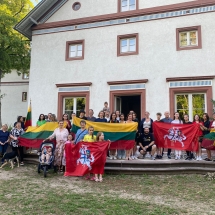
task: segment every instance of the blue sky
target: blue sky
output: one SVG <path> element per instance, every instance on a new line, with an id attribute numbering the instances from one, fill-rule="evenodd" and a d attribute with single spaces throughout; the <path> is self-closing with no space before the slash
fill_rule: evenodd
<path id="1" fill-rule="evenodd" d="M 33 4 L 36 5 L 42 0 L 32 0 Z"/>

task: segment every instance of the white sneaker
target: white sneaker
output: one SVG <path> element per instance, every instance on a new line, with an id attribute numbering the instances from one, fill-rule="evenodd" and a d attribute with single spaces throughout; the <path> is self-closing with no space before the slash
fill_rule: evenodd
<path id="1" fill-rule="evenodd" d="M 138 159 L 135 155 L 134 158 L 136 161 Z"/>
<path id="2" fill-rule="evenodd" d="M 175 159 L 176 160 L 178 160 L 178 156 L 176 154 Z"/>
<path id="3" fill-rule="evenodd" d="M 114 159 L 113 156 L 109 156 L 111 157 L 108 159 L 113 160 Z"/>
<path id="4" fill-rule="evenodd" d="M 150 158 L 152 156 L 150 154 L 146 153 L 145 156 L 145 158 Z"/>
<path id="5" fill-rule="evenodd" d="M 197 156 L 196 159 L 196 161 L 199 161 L 199 156 Z"/>
<path id="6" fill-rule="evenodd" d="M 201 156 L 199 156 L 199 161 L 203 160 Z"/>
<path id="7" fill-rule="evenodd" d="M 179 155 L 178 158 L 179 161 L 181 159 Z"/>
<path id="8" fill-rule="evenodd" d="M 155 160 L 155 157 L 153 156 L 151 156 L 151 160 Z"/>
<path id="9" fill-rule="evenodd" d="M 131 156 L 131 159 L 134 160 L 134 156 Z"/>

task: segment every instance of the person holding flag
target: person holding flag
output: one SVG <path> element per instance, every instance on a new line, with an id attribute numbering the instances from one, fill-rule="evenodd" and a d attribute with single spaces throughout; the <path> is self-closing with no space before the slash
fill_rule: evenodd
<path id="1" fill-rule="evenodd" d="M 208 150 L 215 150 L 215 112 L 214 112 L 212 117 L 213 119 L 210 123 L 210 133 L 204 136 L 203 138 L 202 147 Z M 214 159 L 213 161 L 215 161 Z"/>
<path id="2" fill-rule="evenodd" d="M 106 161 L 106 157 L 105 155 L 107 154 L 105 150 L 104 153 L 103 151 L 104 157 L 103 155 L 101 160 L 100 158 L 100 161 L 98 165 L 94 167 L 93 172 L 95 175 L 95 181 L 97 182 L 101 182 L 103 181 L 103 177 L 102 176 L 104 173 L 104 168 Z M 104 133 L 102 132 L 98 132 L 96 137 L 96 141 L 98 142 L 102 142 L 105 141 L 104 138 Z M 109 140 L 110 144 L 109 142 L 109 148 L 110 146 L 111 141 L 110 143 L 110 141 L 109 139 L 108 142 Z"/>
<path id="3" fill-rule="evenodd" d="M 175 112 L 174 114 L 174 118 L 172 122 L 170 123 L 175 124 L 183 124 L 183 122 L 180 118 L 180 116 L 178 112 Z M 177 160 L 181 158 L 181 150 L 175 150 L 175 160 Z"/>
<path id="4" fill-rule="evenodd" d="M 88 134 L 85 135 L 83 141 L 84 142 L 96 142 L 96 137 L 93 133 L 94 131 L 94 127 L 93 126 L 89 126 L 88 129 Z M 85 177 L 86 180 L 90 180 L 94 181 L 95 179 L 95 177 L 92 177 L 92 179 L 89 172 Z"/>
<path id="5" fill-rule="evenodd" d="M 202 159 L 202 152 L 201 145 L 203 138 L 203 129 L 204 131 L 203 122 L 201 120 L 199 115 L 197 113 L 194 117 L 193 123 L 196 124 L 200 125 L 199 126 L 198 137 L 198 149 L 196 153 L 197 157 L 196 155 L 196 160 L 199 161 L 203 160 Z"/>

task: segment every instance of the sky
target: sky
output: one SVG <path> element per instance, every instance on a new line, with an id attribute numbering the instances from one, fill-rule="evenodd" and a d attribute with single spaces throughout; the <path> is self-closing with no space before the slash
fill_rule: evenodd
<path id="1" fill-rule="evenodd" d="M 42 0 L 32 0 L 32 1 L 35 6 Z"/>

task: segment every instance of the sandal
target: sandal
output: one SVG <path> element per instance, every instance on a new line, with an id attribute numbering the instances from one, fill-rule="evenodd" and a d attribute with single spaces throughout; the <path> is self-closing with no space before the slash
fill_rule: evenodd
<path id="1" fill-rule="evenodd" d="M 89 179 L 92 181 L 95 181 L 95 177 L 93 177 Z"/>
<path id="2" fill-rule="evenodd" d="M 100 178 L 99 181 L 102 182 L 103 180 L 103 178 Z"/>
<path id="3" fill-rule="evenodd" d="M 203 159 L 206 161 L 213 161 L 211 159 L 207 158 Z"/>
<path id="4" fill-rule="evenodd" d="M 95 178 L 95 182 L 99 182 L 99 179 L 97 178 Z"/>

